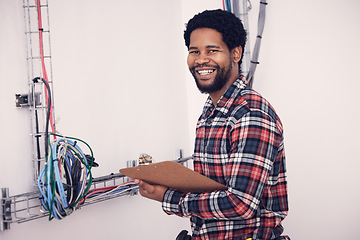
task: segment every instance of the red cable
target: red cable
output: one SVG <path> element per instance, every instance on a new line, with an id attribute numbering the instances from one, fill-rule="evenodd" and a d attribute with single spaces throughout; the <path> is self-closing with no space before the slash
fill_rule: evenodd
<path id="1" fill-rule="evenodd" d="M 100 193 L 105 193 L 109 190 L 111 190 L 117 188 L 119 186 L 129 184 L 134 182 L 134 180 L 130 180 L 132 181 L 125 182 L 121 184 L 117 185 L 104 187 L 100 188 L 96 188 L 89 190 L 85 196 L 78 202 L 78 205 L 83 203 L 87 198 L 95 194 Z"/>
<path id="2" fill-rule="evenodd" d="M 223 7 L 224 12 L 226 10 L 225 7 L 225 0 L 222 1 Z"/>
<path id="3" fill-rule="evenodd" d="M 41 14 L 40 0 L 37 0 L 36 4 L 37 4 L 38 19 L 39 37 L 39 41 L 40 53 L 41 63 L 42 67 L 43 77 L 48 84 L 49 82 L 47 74 L 44 58 L 43 39 L 42 19 Z M 55 133 L 55 129 L 53 121 L 53 109 L 51 105 L 50 108 L 50 123 L 52 130 L 53 133 Z M 44 85 L 45 89 L 45 93 L 47 104 L 48 105 L 49 104 L 48 99 L 48 94 L 47 89 Z M 54 139 L 56 138 L 54 135 Z"/>

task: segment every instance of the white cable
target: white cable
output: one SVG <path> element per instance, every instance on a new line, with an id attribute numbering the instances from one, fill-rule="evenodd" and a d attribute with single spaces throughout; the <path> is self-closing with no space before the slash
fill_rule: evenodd
<path id="1" fill-rule="evenodd" d="M 123 194 L 125 192 L 135 189 L 139 188 L 138 187 L 137 185 L 132 187 L 126 188 L 122 190 L 115 193 L 111 193 L 123 187 L 130 186 L 134 184 L 122 184 L 111 190 L 95 196 L 94 197 L 90 197 L 85 200 L 86 202 L 90 203 L 102 198 L 110 195 L 113 196 L 117 196 Z"/>

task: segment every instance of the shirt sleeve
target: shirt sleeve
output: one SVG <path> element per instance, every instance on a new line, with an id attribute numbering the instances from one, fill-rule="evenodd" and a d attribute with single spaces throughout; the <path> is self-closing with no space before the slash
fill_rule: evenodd
<path id="1" fill-rule="evenodd" d="M 163 210 L 168 214 L 174 214 L 180 216 L 195 216 L 206 219 L 240 220 L 252 218 L 257 210 L 264 193 L 264 189 L 276 176 L 269 177 L 270 173 L 275 174 L 279 173 L 272 173 L 272 168 L 275 161 L 282 161 L 282 154 L 279 150 L 282 140 L 282 128 L 278 126 L 276 121 L 261 111 L 250 111 L 236 121 L 231 130 L 229 136 L 230 140 L 229 159 L 226 165 L 226 172 L 224 177 L 226 180 L 227 190 L 221 191 L 215 191 L 207 193 L 183 193 L 175 190 L 169 189 L 165 193 L 162 204 Z M 277 188 L 267 186 L 271 190 Z"/>

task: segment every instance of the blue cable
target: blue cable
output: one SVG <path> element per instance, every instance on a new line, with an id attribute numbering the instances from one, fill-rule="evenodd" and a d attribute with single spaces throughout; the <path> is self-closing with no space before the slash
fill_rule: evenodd
<path id="1" fill-rule="evenodd" d="M 67 195 L 72 194 L 72 203 L 75 199 L 79 199 L 85 191 L 85 186 L 88 190 L 89 185 L 84 185 L 83 178 L 78 182 L 71 182 L 72 191 L 67 188 L 67 191 L 65 191 L 60 170 L 59 164 L 64 166 L 70 179 L 71 179 L 73 170 L 72 167 L 77 161 L 86 166 L 81 168 L 84 173 L 80 176 L 91 177 L 90 167 L 85 155 L 79 146 L 74 141 L 62 138 L 59 139 L 52 145 L 51 150 L 44 168 L 39 175 L 37 182 L 40 193 L 40 199 L 44 209 L 50 213 L 49 219 L 53 218 L 60 219 L 70 214 L 74 210 L 67 199 Z M 75 185 L 78 189 L 75 194 L 74 190 Z M 57 198 L 55 194 L 59 194 Z"/>
<path id="2" fill-rule="evenodd" d="M 38 182 L 37 180 L 39 190 L 40 190 L 41 197 L 40 199 L 42 204 L 46 211 L 47 210 L 48 212 L 49 208 L 47 203 L 49 202 L 47 196 L 43 190 L 43 189 L 44 188 L 40 187 L 44 185 L 41 180 L 44 177 L 45 173 L 45 167 L 41 172 L 38 178 Z"/>
<path id="3" fill-rule="evenodd" d="M 232 12 L 231 5 L 231 1 L 229 0 L 225 0 L 225 10 L 231 12 Z"/>
<path id="4" fill-rule="evenodd" d="M 57 158 L 57 150 L 56 152 L 57 146 L 62 142 L 66 142 L 63 139 L 57 140 L 53 146 L 52 158 L 54 169 L 55 176 L 58 189 L 62 204 L 63 204 L 64 208 L 68 208 L 68 204 L 66 198 L 65 193 L 62 182 L 58 165 L 59 163 L 58 159 Z"/>

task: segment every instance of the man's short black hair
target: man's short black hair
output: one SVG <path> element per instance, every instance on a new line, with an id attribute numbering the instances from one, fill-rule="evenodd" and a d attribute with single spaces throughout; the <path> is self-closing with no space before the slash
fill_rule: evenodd
<path id="1" fill-rule="evenodd" d="M 242 49 L 242 56 L 239 62 L 239 67 L 240 67 L 245 47 L 246 39 L 246 32 L 240 19 L 236 17 L 232 12 L 224 11 L 219 9 L 217 10 L 206 10 L 194 16 L 187 24 L 185 29 L 184 34 L 185 45 L 189 48 L 190 42 L 190 36 L 193 31 L 200 28 L 210 28 L 215 30 L 222 34 L 222 39 L 227 46 L 230 52 L 234 48 L 240 46 Z"/>

